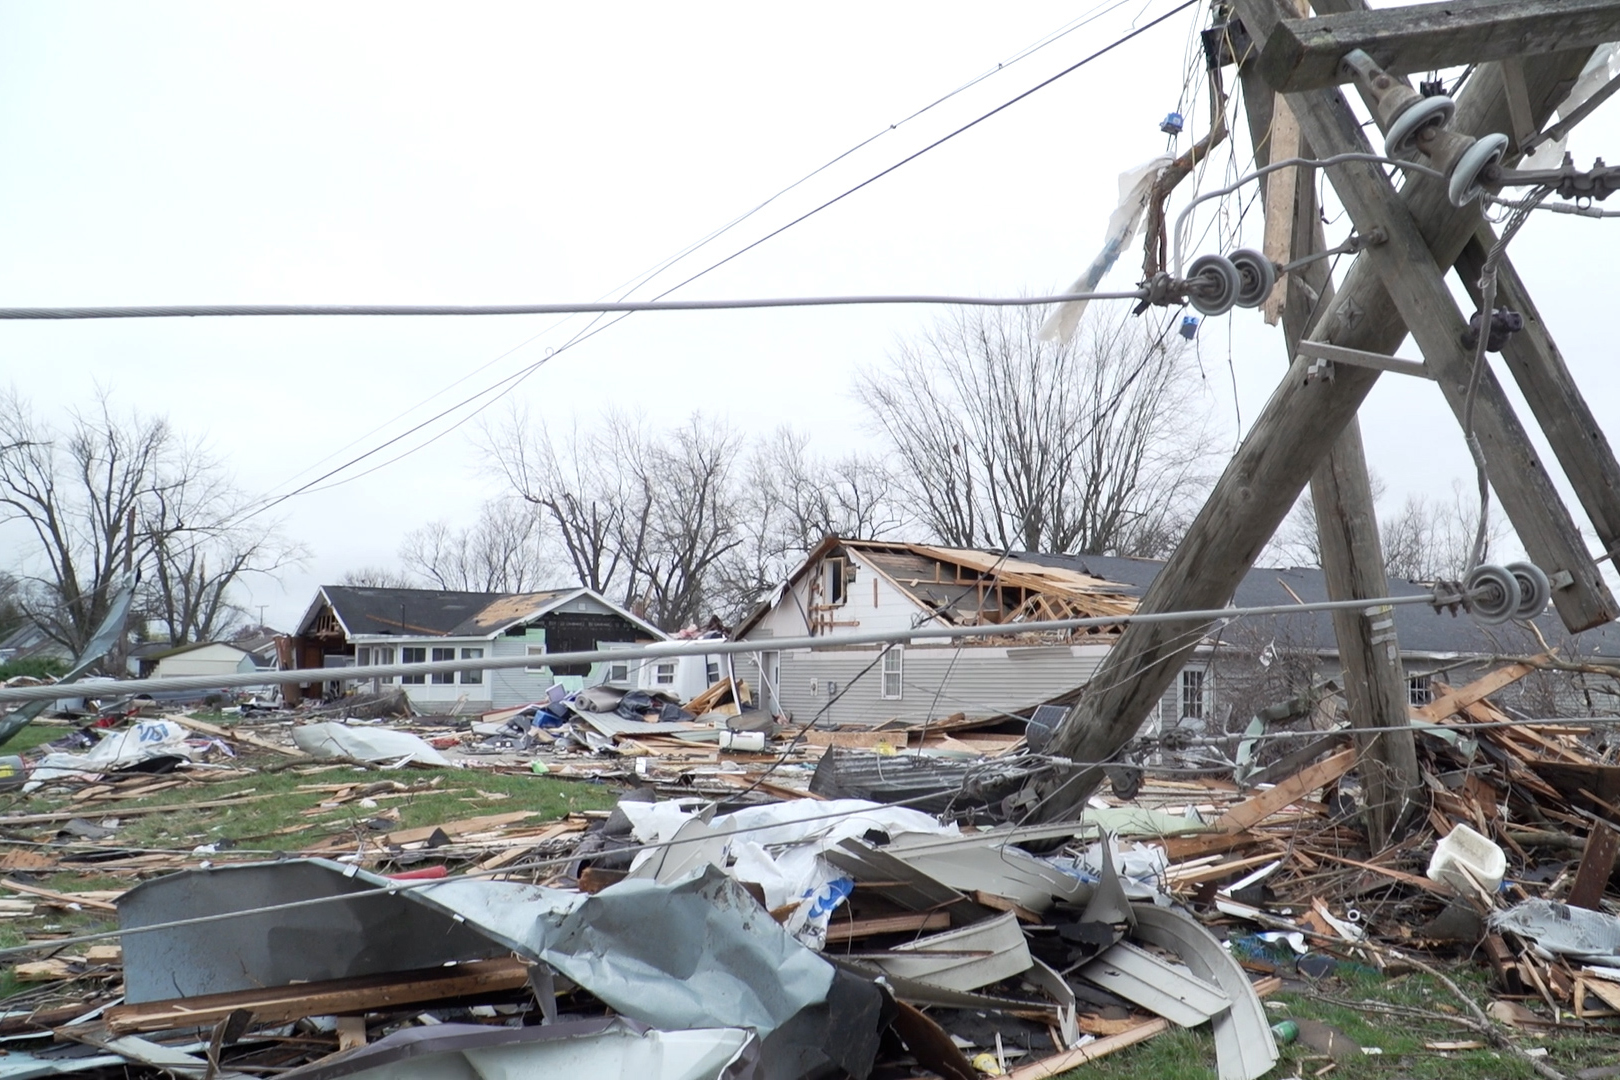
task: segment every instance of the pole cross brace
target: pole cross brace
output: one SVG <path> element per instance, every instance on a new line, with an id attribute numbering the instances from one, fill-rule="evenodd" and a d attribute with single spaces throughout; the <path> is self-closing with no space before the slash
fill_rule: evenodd
<path id="1" fill-rule="evenodd" d="M 1331 379 L 1331 364 L 1341 363 L 1433 380 L 1434 376 L 1423 363 L 1316 341 L 1302 340 L 1298 347 L 1298 357 L 1314 361 L 1307 371 L 1307 379 L 1314 377 Z"/>

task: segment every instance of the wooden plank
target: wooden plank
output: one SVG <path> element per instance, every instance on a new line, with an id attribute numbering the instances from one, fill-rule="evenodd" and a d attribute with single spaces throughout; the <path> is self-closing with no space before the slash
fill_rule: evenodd
<path id="1" fill-rule="evenodd" d="M 1391 9 L 1281 21 L 1264 44 L 1259 63 L 1261 73 L 1272 88 L 1291 92 L 1329 87 L 1347 81 L 1339 65 L 1344 54 L 1361 48 L 1391 74 L 1404 74 L 1593 46 L 1620 38 L 1620 3 L 1615 0 L 1472 0 L 1465 4 L 1450 2 L 1408 5 Z"/>
<path id="2" fill-rule="evenodd" d="M 844 731 L 828 731 L 811 728 L 802 732 L 799 738 L 803 743 L 813 746 L 873 749 L 881 744 L 899 749 L 906 747 L 908 741 L 906 732 Z"/>
<path id="3" fill-rule="evenodd" d="M 1007 1073 L 1006 1080 L 1047 1080 L 1156 1036 L 1171 1028 L 1170 1023 L 1162 1018 L 1144 1021 L 1127 1030 L 1067 1051 L 1016 1068 Z M 1267 997 L 1281 987 L 1281 979 L 1271 977 L 1256 982 L 1253 987 L 1259 996 Z"/>
<path id="4" fill-rule="evenodd" d="M 885 933 L 906 933 L 926 930 L 947 929 L 950 925 L 949 912 L 921 912 L 854 920 L 834 921 L 829 927 L 826 939 L 829 944 Z"/>
<path id="5" fill-rule="evenodd" d="M 164 718 L 192 730 L 231 742 L 244 743 L 268 751 L 299 758 L 308 756 L 303 750 L 271 743 L 241 729 L 229 729 L 182 715 L 169 715 Z"/>
<path id="6" fill-rule="evenodd" d="M 1316 790 L 1346 774 L 1357 762 L 1357 752 L 1352 747 L 1307 768 L 1294 776 L 1238 804 L 1216 821 L 1216 827 L 1230 833 L 1244 831 Z"/>
<path id="7" fill-rule="evenodd" d="M 1430 722 L 1437 723 L 1450 716 L 1523 678 L 1536 669 L 1527 663 L 1505 665 L 1460 688 L 1448 688 L 1438 697 L 1425 706 L 1413 710 L 1414 718 Z"/>
<path id="8" fill-rule="evenodd" d="M 1295 256 L 1295 227 L 1296 193 L 1299 187 L 1299 173 L 1284 168 L 1266 177 L 1264 205 L 1265 215 L 1263 250 L 1266 257 L 1279 264 L 1290 262 Z M 1276 160 L 1299 156 L 1300 136 L 1297 121 L 1285 99 L 1275 98 L 1267 143 L 1268 159 Z M 1280 320 L 1289 288 L 1287 280 L 1279 281 L 1263 305 L 1263 315 L 1267 324 L 1276 325 Z"/>
<path id="9" fill-rule="evenodd" d="M 1614 868 L 1616 857 L 1620 852 L 1620 833 L 1602 824 L 1594 824 L 1581 858 L 1575 880 L 1566 901 L 1570 906 L 1598 910 Z"/>
<path id="10" fill-rule="evenodd" d="M 280 794 L 244 794 L 224 799 L 158 806 L 118 808 L 117 815 L 121 818 L 133 816 L 232 806 L 242 803 L 280 797 Z M 0 817 L 0 828 L 24 825 L 58 823 L 86 816 L 86 811 L 81 808 L 74 810 Z"/>
<path id="11" fill-rule="evenodd" d="M 1237 872 L 1258 867 L 1281 857 L 1271 851 L 1262 854 L 1204 866 L 1200 866 L 1181 871 L 1174 865 L 1168 867 L 1165 873 L 1166 880 L 1173 886 L 1182 886 L 1218 880 Z"/>
<path id="12" fill-rule="evenodd" d="M 516 811 L 506 813 L 472 818 L 392 832 L 384 838 L 389 845 L 401 845 L 425 841 L 441 830 L 447 837 L 479 832 L 518 822 L 536 815 L 537 811 Z"/>
<path id="13" fill-rule="evenodd" d="M 324 981 L 116 1006 L 105 1013 L 106 1027 L 114 1034 L 129 1034 L 214 1024 L 240 1008 L 251 1012 L 257 1023 L 283 1023 L 314 1015 L 343 1014 L 522 988 L 528 984 L 529 964 L 514 957 L 463 963 L 450 967 L 438 967 L 349 979 Z"/>
<path id="14" fill-rule="evenodd" d="M 101 900 L 52 890 L 6 878 L 0 881 L 0 886 L 13 891 L 43 898 L 61 904 L 76 904 L 84 908 L 111 913 L 118 912 L 115 904 Z"/>

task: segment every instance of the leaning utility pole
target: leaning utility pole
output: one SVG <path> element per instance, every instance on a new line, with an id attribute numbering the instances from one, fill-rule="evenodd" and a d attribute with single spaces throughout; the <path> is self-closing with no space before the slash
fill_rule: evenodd
<path id="1" fill-rule="evenodd" d="M 1466 320 L 1446 286 L 1442 271 L 1455 265 L 1476 280 L 1491 239 L 1473 191 L 1506 161 L 1505 132 L 1513 132 L 1513 157 L 1534 140 L 1598 43 L 1620 38 L 1620 0 L 1487 0 L 1364 11 L 1348 0 L 1319 0 L 1320 18 L 1303 19 L 1283 0 L 1237 0 L 1244 32 L 1258 51 L 1257 69 L 1298 121 L 1301 144 L 1320 156 L 1374 152 L 1337 84 L 1355 81 L 1364 95 L 1389 107 L 1374 114 L 1391 126 L 1390 137 L 1446 174 L 1447 181 L 1410 174 L 1400 190 L 1371 162 L 1331 166 L 1328 176 L 1364 242 L 1344 283 L 1294 345 L 1290 369 L 1229 464 L 1191 528 L 1138 606 L 1146 613 L 1224 606 L 1307 482 L 1317 475 L 1338 517 L 1336 588 L 1355 596 L 1377 595 L 1375 528 L 1360 490 L 1366 471 L 1347 442 L 1357 411 L 1384 370 L 1433 379 L 1460 421 L 1468 419 L 1491 484 L 1533 562 L 1551 577 L 1551 601 L 1571 632 L 1607 623 L 1620 612 L 1489 364 L 1476 374 Z M 1134 734 L 1209 627 L 1190 621 L 1128 626 L 1046 749 L 1077 764 L 1034 788 L 1034 819 L 1070 818 L 1101 779 L 1101 768 Z M 1606 548 L 1613 550 L 1620 521 L 1619 466 L 1598 428 L 1580 423 L 1591 414 L 1505 261 L 1497 295 L 1531 316 L 1534 332 L 1514 336 L 1508 362 L 1565 472 Z M 1478 63 L 1456 103 L 1433 101 L 1407 116 L 1396 108 L 1423 104 L 1393 75 Z M 1373 685 L 1387 686 L 1391 668 L 1376 655 L 1379 612 L 1368 612 L 1349 638 L 1366 661 L 1368 710 L 1394 707 Z M 1424 356 L 1421 366 L 1391 356 L 1410 331 Z M 1384 776 L 1393 790 L 1408 782 L 1398 771 Z M 1397 823 L 1401 806 L 1373 811 Z"/>
<path id="2" fill-rule="evenodd" d="M 1364 733 L 1356 737 L 1366 806 L 1365 823 L 1371 840 L 1378 849 L 1393 841 L 1413 817 L 1422 784 L 1413 732 L 1390 730 L 1409 724 L 1409 697 L 1391 609 L 1381 606 L 1367 611 L 1334 611 L 1332 618 L 1342 668 L 1347 714 L 1352 727 Z M 1309 482 L 1329 600 L 1368 599 L 1389 595 L 1372 489 L 1358 420 L 1353 417 Z M 1261 187 L 1266 217 L 1267 256 L 1284 264 L 1326 248 L 1314 177 L 1305 169 L 1272 173 Z M 1300 139 L 1298 122 L 1286 100 L 1272 91 L 1258 74 L 1258 54 L 1253 49 L 1239 59 L 1244 98 L 1257 167 L 1285 157 L 1311 157 L 1311 146 Z M 1316 261 L 1286 275 L 1275 291 L 1289 360 L 1298 355 L 1300 345 L 1335 292 L 1328 261 Z M 1238 3 L 1237 13 L 1253 21 L 1252 4 Z"/>

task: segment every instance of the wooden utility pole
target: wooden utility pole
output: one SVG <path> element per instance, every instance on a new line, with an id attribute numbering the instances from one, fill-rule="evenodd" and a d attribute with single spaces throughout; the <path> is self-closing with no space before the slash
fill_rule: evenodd
<path id="1" fill-rule="evenodd" d="M 1333 612 L 1332 619 L 1342 668 L 1347 714 L 1352 726 L 1365 732 L 1356 738 L 1366 806 L 1365 823 L 1374 846 L 1380 849 L 1396 838 L 1416 807 L 1421 781 L 1413 732 L 1389 730 L 1409 724 L 1409 699 L 1391 609 Z M 1369 474 L 1358 420 L 1353 417 L 1309 482 L 1329 600 L 1359 599 L 1388 596 L 1388 587 Z M 1264 189 L 1268 256 L 1285 263 L 1326 248 L 1313 174 L 1303 169 L 1272 172 Z M 1311 146 L 1299 138 L 1298 122 L 1283 97 L 1270 92 L 1251 57 L 1243 59 L 1240 74 L 1257 167 L 1284 156 L 1311 157 Z M 1281 301 L 1281 320 L 1290 362 L 1334 294 L 1329 262 L 1324 259 L 1283 277 L 1272 298 Z M 1268 249 L 1279 230 L 1284 241 L 1280 255 Z"/>
<path id="2" fill-rule="evenodd" d="M 1330 178 L 1363 237 L 1379 230 L 1388 239 L 1361 252 L 1308 339 L 1389 357 L 1411 329 L 1426 359 L 1422 372 L 1437 381 L 1452 409 L 1460 412 L 1472 361 L 1459 342 L 1466 325 L 1440 274 L 1460 259 L 1482 223 L 1479 206 L 1452 207 L 1442 184 L 1425 178 L 1409 179 L 1398 193 L 1383 172 L 1372 165 L 1344 164 L 1329 170 Z M 1185 537 L 1138 606 L 1144 613 L 1218 607 L 1226 603 L 1304 486 L 1342 438 L 1381 372 L 1375 367 L 1335 362 L 1332 379 L 1306 379 L 1311 362 L 1301 355 L 1264 409 Z M 1128 627 L 1092 679 L 1092 685 L 1055 733 L 1047 751 L 1078 763 L 1067 774 L 1037 786 L 1034 818 L 1069 818 L 1101 778 L 1100 764 L 1131 738 L 1197 644 L 1203 626 L 1190 621 Z M 1492 483 L 1530 556 L 1554 580 L 1554 603 L 1565 625 L 1575 631 L 1611 621 L 1620 611 L 1495 379 L 1487 369 L 1480 380 L 1473 419 Z M 1501 67 L 1488 64 L 1476 71 L 1459 98 L 1452 129 L 1467 136 L 1512 130 L 1515 111 L 1540 129 L 1602 37 L 1571 39 L 1542 19 L 1514 78 L 1524 91 L 1511 108 Z M 1322 156 L 1372 149 L 1338 89 L 1314 89 L 1289 96 L 1304 141 Z M 1456 46 L 1444 26 L 1416 26 L 1411 8 L 1361 14 L 1357 42 L 1379 60 L 1383 42 L 1399 42 L 1403 61 L 1423 70 Z M 1293 13 L 1255 0 L 1247 30 L 1264 51 L 1279 25 Z M 1530 0 L 1507 4 L 1489 6 L 1521 13 L 1566 10 L 1569 4 Z M 1620 12 L 1620 0 L 1575 0 L 1578 7 Z M 1321 68 L 1314 54 L 1305 48 L 1291 69 Z M 1291 26 L 1295 40 L 1310 41 L 1311 27 Z M 1428 4 L 1421 13 L 1432 17 L 1442 6 Z M 1537 51 L 1550 41 L 1566 51 Z M 1353 485 L 1353 469 L 1340 477 Z"/>

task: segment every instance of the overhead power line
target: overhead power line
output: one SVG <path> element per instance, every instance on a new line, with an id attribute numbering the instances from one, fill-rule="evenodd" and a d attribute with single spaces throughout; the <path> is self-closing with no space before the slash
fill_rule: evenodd
<path id="1" fill-rule="evenodd" d="M 1034 306 L 1080 300 L 1109 299 L 1142 299 L 1146 290 L 1082 293 L 1034 297 L 986 297 L 922 294 L 909 294 L 727 299 L 669 301 L 665 300 L 491 305 L 187 305 L 120 307 L 0 308 L 0 320 L 54 320 L 248 316 L 253 317 L 323 316 L 474 316 L 679 311 L 697 311 L 870 305 Z"/>

